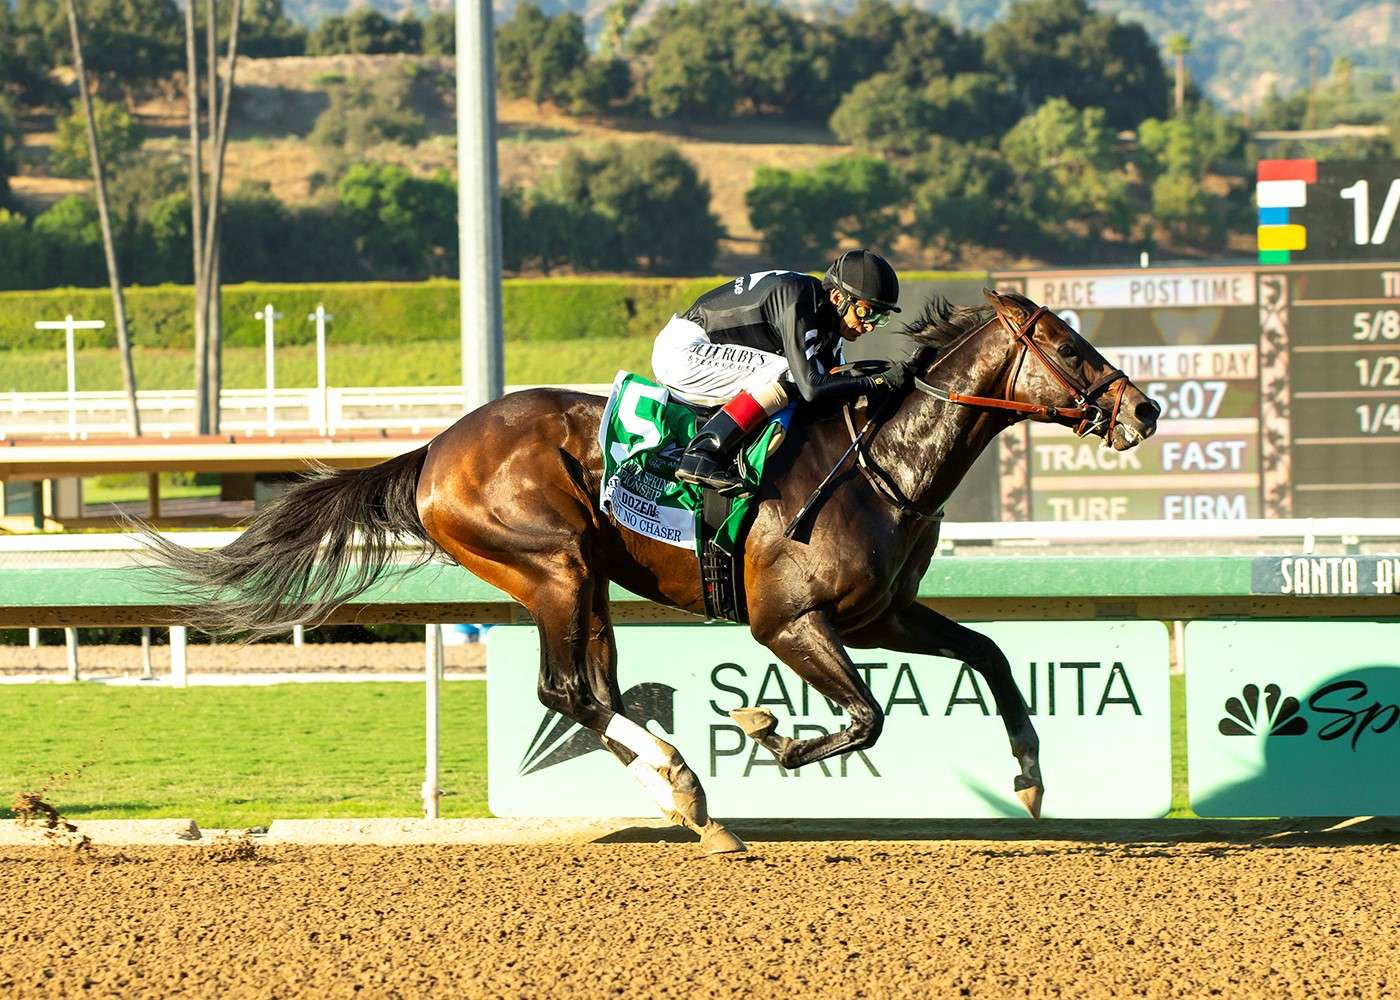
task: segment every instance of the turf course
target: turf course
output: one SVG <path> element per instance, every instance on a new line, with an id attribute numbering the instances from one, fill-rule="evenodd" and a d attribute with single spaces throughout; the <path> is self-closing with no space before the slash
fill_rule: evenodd
<path id="1" fill-rule="evenodd" d="M 46 684 L 0 686 L 0 818 L 12 816 L 7 807 L 16 792 L 38 790 L 50 777 L 93 762 L 74 777 L 51 785 L 47 800 L 73 818 L 191 817 L 204 827 L 262 826 L 274 818 L 420 816 L 418 791 L 423 775 L 423 689 L 418 683 L 363 683 L 175 689 Z M 453 681 L 442 688 L 441 741 L 442 814 L 449 817 L 487 816 L 485 683 Z M 1183 680 L 1173 677 L 1173 817 L 1192 817 L 1187 801 Z"/>
<path id="2" fill-rule="evenodd" d="M 0 687 L 0 816 L 8 817 L 13 794 L 49 786 L 45 798 L 71 818 L 193 817 L 203 827 L 262 826 L 274 818 L 418 816 L 424 765 L 424 694 L 422 684 L 365 682 L 185 689 L 39 684 Z M 442 686 L 440 723 L 442 814 L 449 817 L 486 816 L 485 684 L 465 680 Z M 90 766 L 66 780 L 47 781 L 86 763 Z"/>
<path id="3" fill-rule="evenodd" d="M 650 374 L 651 338 L 618 336 L 551 342 L 507 342 L 504 351 L 506 384 L 610 383 L 619 368 Z M 331 386 L 404 386 L 461 385 L 460 344 L 456 341 L 431 341 L 396 344 L 329 344 L 327 351 L 327 379 Z M 66 363 L 64 350 L 40 351 L 0 351 L 0 393 L 63 392 L 66 388 Z M 140 390 L 188 389 L 193 383 L 193 360 L 189 351 L 135 347 L 132 358 Z M 75 351 L 76 387 L 81 391 L 121 390 L 120 359 L 114 349 L 92 349 Z M 260 348 L 226 347 L 223 353 L 223 383 L 226 389 L 256 389 L 265 387 L 264 351 Z M 282 388 L 310 388 L 316 386 L 315 347 L 296 345 L 276 348 L 276 384 Z"/>

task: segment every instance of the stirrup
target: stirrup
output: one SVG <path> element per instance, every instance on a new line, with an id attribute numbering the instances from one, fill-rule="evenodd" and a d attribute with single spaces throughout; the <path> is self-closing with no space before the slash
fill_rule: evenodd
<path id="1" fill-rule="evenodd" d="M 747 485 L 735 470 L 725 467 L 704 453 L 695 453 L 685 457 L 694 457 L 699 468 L 693 470 L 684 468 L 684 458 L 674 474 L 677 480 L 711 489 L 724 496 L 737 496 L 748 492 Z"/>

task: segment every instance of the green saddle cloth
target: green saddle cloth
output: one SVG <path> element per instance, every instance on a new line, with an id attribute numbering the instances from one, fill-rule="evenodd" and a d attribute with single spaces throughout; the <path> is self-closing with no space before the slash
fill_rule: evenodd
<path id="1" fill-rule="evenodd" d="M 686 445 L 696 435 L 696 415 L 687 407 L 670 401 L 667 388 L 636 374 L 618 371 L 600 423 L 599 438 L 605 470 L 600 493 L 600 509 L 621 526 L 638 533 L 699 554 L 702 487 L 676 481 L 675 472 Z M 791 414 L 791 406 L 774 416 L 745 450 L 739 466 L 741 477 L 755 492 L 776 435 L 785 433 Z M 730 554 L 737 554 L 741 535 L 756 500 L 752 496 L 737 498 L 714 540 Z"/>

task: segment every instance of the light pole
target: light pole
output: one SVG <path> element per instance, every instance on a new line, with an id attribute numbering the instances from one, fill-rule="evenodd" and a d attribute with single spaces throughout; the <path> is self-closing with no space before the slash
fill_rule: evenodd
<path id="1" fill-rule="evenodd" d="M 74 331 L 78 329 L 101 329 L 105 327 L 105 322 L 97 320 L 87 321 L 77 321 L 69 313 L 63 321 L 39 321 L 34 324 L 35 329 L 62 329 L 66 331 L 67 389 L 69 405 L 69 431 L 70 439 L 78 438 L 77 417 L 75 357 Z"/>
<path id="2" fill-rule="evenodd" d="M 456 63 L 460 314 L 464 402 L 468 411 L 500 396 L 503 382 L 502 338 L 501 233 L 495 133 L 495 82 L 492 4 L 486 0 L 456 0 Z"/>

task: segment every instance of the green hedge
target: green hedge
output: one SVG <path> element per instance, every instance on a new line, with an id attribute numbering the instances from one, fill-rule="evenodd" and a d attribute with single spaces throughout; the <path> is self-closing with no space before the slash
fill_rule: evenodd
<path id="1" fill-rule="evenodd" d="M 245 284 L 226 286 L 222 292 L 225 344 L 232 346 L 261 346 L 264 324 L 254 316 L 267 302 L 284 315 L 277 324 L 277 343 L 282 346 L 314 343 L 314 325 L 306 318 L 320 302 L 333 317 L 328 336 L 337 343 L 375 344 L 457 340 L 459 333 L 457 283 L 449 279 L 414 283 Z M 508 341 L 547 341 L 620 335 L 654 336 L 670 315 L 725 279 L 571 278 L 563 279 L 507 279 L 504 283 L 505 336 Z M 76 318 L 106 320 L 107 329 L 77 332 L 75 339 L 80 349 L 115 345 L 110 296 L 106 289 L 70 288 L 0 293 L 0 350 L 61 349 L 63 340 L 61 332 L 34 330 L 35 320 L 58 319 L 71 312 Z M 125 299 L 134 344 L 144 347 L 190 349 L 193 291 L 185 285 L 128 288 Z M 976 273 L 906 274 L 905 280 L 980 278 Z"/>

